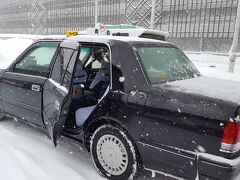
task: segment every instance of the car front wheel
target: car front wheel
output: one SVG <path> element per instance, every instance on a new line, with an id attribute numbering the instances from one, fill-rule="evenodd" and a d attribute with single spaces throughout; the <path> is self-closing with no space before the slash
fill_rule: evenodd
<path id="1" fill-rule="evenodd" d="M 96 167 L 100 172 L 104 176 L 109 179 L 113 180 L 132 179 L 138 176 L 141 169 L 141 161 L 136 148 L 133 142 L 127 132 L 117 127 L 110 125 L 103 125 L 96 130 L 91 139 L 91 144 L 90 148 L 93 161 Z"/>

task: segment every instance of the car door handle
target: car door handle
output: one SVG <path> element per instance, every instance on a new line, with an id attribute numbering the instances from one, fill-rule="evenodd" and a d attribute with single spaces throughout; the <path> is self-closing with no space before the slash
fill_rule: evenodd
<path id="1" fill-rule="evenodd" d="M 37 85 L 33 84 L 31 88 L 31 90 L 38 92 L 40 91 L 40 85 Z"/>

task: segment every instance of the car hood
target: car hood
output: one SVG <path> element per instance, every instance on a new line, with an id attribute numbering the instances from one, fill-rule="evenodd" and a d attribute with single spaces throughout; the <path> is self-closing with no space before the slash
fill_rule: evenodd
<path id="1" fill-rule="evenodd" d="M 240 83 L 232 81 L 224 80 L 220 79 L 201 76 L 201 77 L 194 78 L 190 79 L 177 81 L 168 83 L 163 86 L 166 88 L 171 89 L 175 91 L 177 91 L 205 96 L 212 98 L 214 98 L 225 101 L 229 101 L 238 104 L 240 104 Z"/>

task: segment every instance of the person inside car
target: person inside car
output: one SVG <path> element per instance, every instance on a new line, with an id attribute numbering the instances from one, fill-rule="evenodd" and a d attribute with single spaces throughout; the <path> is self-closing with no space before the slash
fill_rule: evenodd
<path id="1" fill-rule="evenodd" d="M 84 91 L 87 80 L 87 73 L 85 70 L 81 60 L 78 60 L 76 64 L 76 67 L 73 76 L 73 82 L 72 99 L 70 107 L 69 116 L 68 120 L 69 119 L 66 123 L 69 128 L 77 128 L 76 123 L 75 117 L 75 113 L 79 108 L 83 107 L 90 106 L 97 103 L 97 101 L 92 100 L 94 99 L 89 99 L 89 97 L 84 95 Z"/>
<path id="2" fill-rule="evenodd" d="M 107 57 L 108 53 L 102 49 L 98 49 L 94 53 L 92 57 L 93 61 L 98 61 L 101 63 L 101 67 L 97 73 L 96 73 L 95 77 L 91 83 L 88 88 L 86 88 L 87 78 L 87 74 L 85 69 L 84 66 L 80 60 L 77 62 L 76 67 L 74 74 L 73 87 L 73 96 L 70 109 L 70 116 L 69 116 L 72 122 L 73 126 L 73 128 L 81 128 L 81 127 L 90 115 L 94 109 L 101 101 L 107 93 L 107 89 L 108 89 L 110 83 L 109 72 L 109 61 Z"/>
<path id="3" fill-rule="evenodd" d="M 103 49 L 100 49 L 95 52 L 93 57 L 94 61 L 98 61 L 101 63 L 101 67 L 98 72 L 97 72 L 95 77 L 89 87 L 89 89 L 97 95 L 96 97 L 101 98 L 105 92 L 110 83 L 110 68 L 108 54 L 109 56 L 108 51 L 107 51 Z"/>

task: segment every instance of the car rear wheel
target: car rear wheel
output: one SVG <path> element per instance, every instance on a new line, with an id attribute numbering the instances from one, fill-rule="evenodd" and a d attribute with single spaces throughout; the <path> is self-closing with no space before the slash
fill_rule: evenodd
<path id="1" fill-rule="evenodd" d="M 130 137 L 127 132 L 117 127 L 110 125 L 103 125 L 97 129 L 93 135 L 91 140 L 91 144 L 90 148 L 93 161 L 96 167 L 104 177 L 112 180 L 133 179 L 138 176 L 141 169 L 141 161 L 136 148 Z"/>

